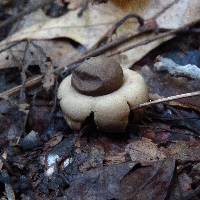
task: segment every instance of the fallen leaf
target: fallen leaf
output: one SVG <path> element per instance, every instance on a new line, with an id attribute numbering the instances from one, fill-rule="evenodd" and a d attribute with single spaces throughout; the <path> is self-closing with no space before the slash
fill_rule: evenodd
<path id="1" fill-rule="evenodd" d="M 118 199 L 121 195 L 119 190 L 120 188 L 120 181 L 123 177 L 126 174 L 131 170 L 134 165 L 133 163 L 123 163 L 125 164 L 113 165 L 106 167 L 101 167 L 96 169 L 88 170 L 90 171 L 83 173 L 85 174 L 80 174 L 74 177 L 74 179 L 70 185 L 69 190 L 68 188 L 65 192 L 65 199 L 93 199 L 97 200 L 114 199 Z"/>
<path id="2" fill-rule="evenodd" d="M 175 165 L 175 160 L 168 159 L 163 161 L 158 161 L 154 163 L 152 163 L 152 165 L 136 168 L 136 169 L 129 172 L 121 181 L 121 185 L 122 199 L 125 200 L 150 200 L 154 199 L 159 200 L 164 200 L 168 194 L 168 191 L 172 181 L 174 175 Z"/>
<path id="3" fill-rule="evenodd" d="M 151 142 L 151 140 L 144 138 L 140 139 L 142 140 L 134 141 L 128 144 L 125 150 L 128 155 L 130 155 L 132 161 L 137 162 L 145 162 L 150 161 L 161 160 L 167 157 L 166 156 L 160 149 L 159 151 L 159 149 L 155 143 Z"/>
<path id="4" fill-rule="evenodd" d="M 200 147 L 198 139 L 197 141 L 191 142 L 179 141 L 175 143 L 170 144 L 168 148 L 162 148 L 162 151 L 165 152 L 166 156 L 168 157 L 172 157 L 177 160 L 184 161 L 199 161 L 200 159 L 199 154 L 200 156 Z"/>

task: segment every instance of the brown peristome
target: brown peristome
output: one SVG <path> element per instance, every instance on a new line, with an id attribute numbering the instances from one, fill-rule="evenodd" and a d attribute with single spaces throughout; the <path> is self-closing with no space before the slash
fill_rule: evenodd
<path id="1" fill-rule="evenodd" d="M 100 96 L 108 94 L 120 88 L 123 83 L 123 72 L 121 66 L 114 59 L 105 57 L 106 56 L 100 56 L 96 58 L 91 58 L 82 63 L 80 66 L 73 71 L 71 81 L 72 86 L 79 92 L 86 95 L 93 96 Z"/>

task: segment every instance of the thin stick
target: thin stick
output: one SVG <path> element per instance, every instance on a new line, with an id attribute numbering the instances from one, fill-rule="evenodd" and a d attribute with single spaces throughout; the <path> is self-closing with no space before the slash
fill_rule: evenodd
<path id="1" fill-rule="evenodd" d="M 122 36 L 116 40 L 113 41 L 107 44 L 102 46 L 87 54 L 82 56 L 75 61 L 73 61 L 64 68 L 64 73 L 65 71 L 66 75 L 70 74 L 73 70 L 77 68 L 77 64 L 83 61 L 88 58 L 98 56 L 102 54 L 107 52 L 107 51 L 117 47 L 143 34 L 144 34 L 144 32 L 140 32 L 137 34 L 131 34 L 127 36 Z M 129 47 L 122 50 L 117 51 L 109 55 L 110 56 L 112 56 L 122 52 L 130 50 L 130 49 L 145 45 L 160 39 L 175 35 L 179 33 L 187 31 L 190 28 L 196 24 L 200 22 L 200 19 L 197 20 L 182 26 L 176 29 L 163 33 L 154 36 L 149 39 L 139 42 L 130 46 Z"/>
<path id="2" fill-rule="evenodd" d="M 0 98 L 3 98 L 15 95 L 20 91 L 23 86 L 23 84 L 22 84 L 20 85 L 19 85 L 3 92 L 1 93 L 0 94 Z M 37 76 L 33 78 L 32 78 L 25 83 L 24 87 L 28 88 L 33 86 L 41 82 L 42 81 L 42 77 L 44 76 L 41 75 L 39 75 Z"/>
<path id="3" fill-rule="evenodd" d="M 67 75 L 71 73 L 73 70 L 77 68 L 77 64 L 82 62 L 83 61 L 88 58 L 97 56 L 102 54 L 114 48 L 127 42 L 136 37 L 141 36 L 139 35 L 144 33 L 145 32 L 140 33 L 133 35 L 123 36 L 114 41 L 100 47 L 89 53 L 85 55 L 83 55 L 74 61 L 73 61 L 67 65 L 64 69 L 64 72 L 62 67 L 55 70 L 55 73 L 61 74 L 63 72 Z M 152 42 L 158 39 L 164 38 L 170 36 L 175 35 L 182 32 L 188 31 L 189 29 L 190 28 L 199 22 L 200 22 L 200 19 L 194 21 L 174 30 L 169 31 L 156 36 L 151 38 L 148 40 L 143 41 L 136 44 L 131 47 L 132 48 L 138 47 Z M 0 93 L 0 97 L 3 95 L 10 96 L 14 95 L 20 91 L 21 87 L 21 85 L 20 85 L 2 93 Z M 39 75 L 30 80 L 30 87 L 41 82 L 43 77 L 42 75 Z"/>
<path id="4" fill-rule="evenodd" d="M 160 39 L 175 35 L 182 32 L 187 32 L 189 29 L 190 28 L 196 24 L 199 23 L 200 19 L 197 20 L 182 26 L 176 29 L 168 31 L 169 32 L 162 33 L 158 35 L 154 36 L 153 36 L 150 38 L 140 42 L 136 43 L 125 48 L 121 50 L 116 51 L 109 55 L 110 56 L 112 56 L 123 53 L 124 52 L 137 47 L 145 45 Z"/>
<path id="5" fill-rule="evenodd" d="M 129 41 L 134 38 L 138 38 L 137 37 L 142 35 L 144 33 L 142 32 L 135 34 L 131 34 L 127 37 L 128 36 L 121 36 L 121 37 L 117 39 L 112 42 L 111 42 L 99 47 L 100 48 L 95 49 L 92 51 L 83 55 L 76 60 L 71 62 L 65 67 L 64 68 L 63 72 L 65 75 L 65 76 L 69 75 L 72 71 L 78 67 L 77 63 L 78 64 L 82 62 L 86 59 L 91 57 L 95 57 L 107 52 L 108 51 L 113 49 Z M 60 72 L 61 70 L 60 68 L 56 70 L 56 72 Z"/>
<path id="6" fill-rule="evenodd" d="M 168 97 L 155 100 L 150 102 L 145 102 L 147 103 L 140 104 L 132 108 L 131 110 L 134 110 L 146 107 L 160 103 L 168 102 L 170 101 L 177 100 L 181 99 L 186 98 L 197 96 L 200 96 L 200 91 L 196 91 L 196 92 L 187 93 L 173 96 Z"/>
<path id="7" fill-rule="evenodd" d="M 95 49 L 100 46 L 103 42 L 105 42 L 116 32 L 119 27 L 123 24 L 130 18 L 136 18 L 139 25 L 138 31 L 139 30 L 140 30 L 142 36 L 142 31 L 139 29 L 143 27 L 145 23 L 145 19 L 143 19 L 143 17 L 135 13 L 129 13 L 117 22 L 102 36 L 97 42 L 89 51 L 91 51 Z M 174 0 L 174 1 L 165 7 L 159 12 L 157 13 L 152 17 L 151 18 L 155 20 L 162 14 L 171 7 L 175 4 L 179 2 L 179 0 Z M 157 31 L 155 30 L 150 30 L 153 31 Z M 146 21 L 148 21 L 147 19 Z M 147 30 L 146 32 L 148 32 Z"/>
<path id="8" fill-rule="evenodd" d="M 112 35 L 116 32 L 118 28 L 124 24 L 128 19 L 132 18 L 136 18 L 140 28 L 141 27 L 144 25 L 144 19 L 140 16 L 134 13 L 130 13 L 128 14 L 118 21 L 103 35 L 96 43 L 87 53 L 88 53 L 97 48 L 103 43 L 107 42 L 107 40 L 111 38 Z"/>

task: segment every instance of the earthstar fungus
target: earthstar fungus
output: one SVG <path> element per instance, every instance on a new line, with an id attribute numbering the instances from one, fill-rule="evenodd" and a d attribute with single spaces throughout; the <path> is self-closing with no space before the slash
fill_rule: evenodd
<path id="1" fill-rule="evenodd" d="M 142 76 L 138 73 L 129 69 L 122 69 L 120 65 L 113 59 L 102 56 L 91 58 L 82 63 L 72 74 L 64 79 L 61 83 L 58 90 L 58 98 L 66 120 L 69 126 L 74 130 L 80 130 L 86 119 L 93 113 L 94 117 L 94 121 L 98 129 L 108 132 L 124 132 L 128 124 L 128 121 L 131 108 L 138 104 L 148 101 L 148 90 L 145 82 Z"/>

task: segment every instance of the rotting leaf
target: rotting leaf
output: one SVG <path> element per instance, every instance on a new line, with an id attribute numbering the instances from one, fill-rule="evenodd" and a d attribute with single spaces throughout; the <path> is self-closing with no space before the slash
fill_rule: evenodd
<path id="1" fill-rule="evenodd" d="M 128 144 L 125 151 L 126 151 L 126 153 L 130 155 L 132 161 L 137 162 L 145 162 L 150 161 L 161 160 L 165 158 L 167 158 L 166 157 L 165 153 L 162 152 L 157 146 L 157 145 L 152 142 L 151 141 L 151 140 L 144 138 L 141 139 L 143 140 L 134 141 Z"/>
<path id="2" fill-rule="evenodd" d="M 109 155 L 105 157 L 104 163 L 107 165 L 116 164 L 118 164 L 126 162 L 126 157 L 125 152 L 121 152 L 123 153 L 117 153 L 114 155 L 110 155 L 109 157 Z"/>
<path id="3" fill-rule="evenodd" d="M 160 144 L 165 144 L 171 140 L 172 133 L 169 127 L 169 125 L 162 123 L 160 123 L 156 121 L 157 122 L 153 122 L 146 124 L 148 125 L 140 126 L 140 130 L 139 135 L 142 137 L 150 139 L 153 143 Z"/>
<path id="4" fill-rule="evenodd" d="M 94 168 L 98 168 L 102 166 L 103 166 L 103 162 L 105 154 L 104 150 L 101 148 L 100 148 L 95 147 L 91 148 L 90 154 L 86 160 L 86 161 L 81 164 L 81 166 L 79 166 L 79 170 L 82 172 L 87 171 L 89 169 Z"/>
<path id="5" fill-rule="evenodd" d="M 127 144 L 120 136 L 119 140 L 111 138 L 109 138 L 107 134 L 104 137 L 101 132 L 99 138 L 94 139 L 96 138 L 89 139 L 92 141 L 87 141 L 85 137 L 78 137 L 76 141 L 76 153 L 78 154 L 86 157 L 86 161 L 84 158 L 84 163 L 87 162 L 85 163 L 92 161 L 99 161 L 103 159 L 103 163 L 100 163 L 103 165 L 97 165 L 100 166 L 105 165 L 106 166 L 114 164 L 119 164 L 124 163 L 130 161 L 130 157 L 126 156 L 125 148 Z M 96 154 L 97 155 L 101 156 L 97 159 L 95 159 Z M 93 153 L 91 151 L 95 150 Z M 102 155 L 104 155 L 104 156 L 102 159 Z"/>
<path id="6" fill-rule="evenodd" d="M 193 132 L 193 135 L 199 136 L 200 128 L 200 116 L 199 112 L 195 112 L 195 111 L 188 107 L 186 110 L 183 106 L 182 108 L 182 110 L 180 106 L 165 106 L 164 109 L 163 109 L 158 112 L 157 113 L 156 109 L 152 110 L 150 109 L 147 111 L 148 117 L 151 117 L 153 121 L 160 121 L 163 123 L 168 124 L 170 128 L 172 131 L 173 133 L 173 129 L 177 128 L 182 129 L 180 128 L 185 129 L 190 131 Z"/>
<path id="7" fill-rule="evenodd" d="M 170 144 L 168 148 L 161 148 L 164 153 L 165 151 L 165 153 L 167 157 L 171 157 L 177 160 L 184 161 L 199 161 L 200 159 L 199 154 L 200 156 L 200 144 L 198 140 L 192 142 L 180 141 L 179 141 L 175 143 Z"/>
<path id="8" fill-rule="evenodd" d="M 14 143 L 17 142 L 22 133 L 24 132 L 27 118 L 28 112 L 22 109 L 20 111 L 20 105 L 18 108 L 18 106 L 7 101 L 2 100 L 1 102 L 0 100 L 0 104 L 2 108 L 0 114 L 0 129 L 1 127 L 0 134 L 0 142 L 6 142 L 6 140 L 10 140 L 9 141 Z M 4 109 L 3 110 L 3 105 L 5 105 Z"/>
<path id="9" fill-rule="evenodd" d="M 167 195 L 168 195 L 169 188 L 172 181 L 174 175 L 175 165 L 175 160 L 171 159 L 166 159 L 168 160 L 154 162 L 150 165 L 145 166 L 136 168 L 134 171 L 134 169 L 127 174 L 121 181 L 122 200 L 150 200 L 154 199 L 159 200 L 165 200 Z"/>
<path id="10" fill-rule="evenodd" d="M 127 174 L 134 165 L 133 163 L 123 163 L 125 164 L 113 165 L 106 167 L 101 167 L 96 169 L 88 170 L 90 171 L 83 173 L 85 174 L 80 174 L 75 177 L 73 182 L 70 185 L 69 189 L 66 190 L 64 199 L 93 199 L 97 200 L 114 199 L 119 199 L 121 194 L 120 194 L 119 190 L 120 186 L 120 181 L 126 173 Z"/>

